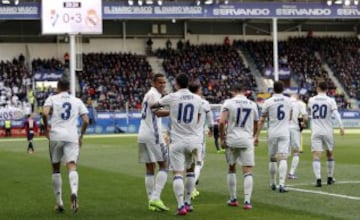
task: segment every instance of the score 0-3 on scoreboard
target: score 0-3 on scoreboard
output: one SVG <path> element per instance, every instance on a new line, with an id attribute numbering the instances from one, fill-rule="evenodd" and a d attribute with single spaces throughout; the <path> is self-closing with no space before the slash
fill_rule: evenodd
<path id="1" fill-rule="evenodd" d="M 42 34 L 102 34 L 103 29 L 102 20 L 102 0 L 42 0 L 41 5 L 42 8 L 41 13 L 42 30 Z"/>

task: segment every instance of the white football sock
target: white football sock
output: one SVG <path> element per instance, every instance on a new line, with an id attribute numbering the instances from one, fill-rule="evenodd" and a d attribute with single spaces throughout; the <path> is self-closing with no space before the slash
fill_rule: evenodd
<path id="1" fill-rule="evenodd" d="M 178 204 L 178 208 L 181 208 L 184 204 L 184 186 L 183 177 L 180 175 L 175 175 L 173 181 L 173 190 Z"/>
<path id="2" fill-rule="evenodd" d="M 155 180 L 154 175 L 152 174 L 146 174 L 145 179 L 145 186 L 147 195 L 149 200 L 151 199 L 153 190 L 154 190 Z"/>
<path id="3" fill-rule="evenodd" d="M 73 194 L 77 195 L 78 193 L 79 179 L 78 172 L 75 170 L 73 170 L 69 172 L 69 180 L 70 184 L 71 194 Z"/>
<path id="4" fill-rule="evenodd" d="M 251 198 L 253 187 L 253 178 L 252 173 L 245 173 L 244 175 L 243 173 L 244 179 L 244 202 L 248 202 L 251 203 Z"/>
<path id="5" fill-rule="evenodd" d="M 231 200 L 237 198 L 237 184 L 236 173 L 228 173 L 227 176 L 227 181 L 230 197 Z"/>
<path id="6" fill-rule="evenodd" d="M 281 186 L 285 186 L 285 182 L 287 171 L 287 161 L 285 160 L 280 160 L 279 163 L 279 185 Z"/>
<path id="7" fill-rule="evenodd" d="M 299 155 L 295 154 L 292 159 L 291 168 L 289 172 L 289 174 L 294 175 L 296 170 L 299 163 Z"/>
<path id="8" fill-rule="evenodd" d="M 277 162 L 269 162 L 269 168 L 270 180 L 270 184 L 275 184 L 276 186 L 276 182 L 277 166 Z"/>
<path id="9" fill-rule="evenodd" d="M 56 197 L 56 201 L 57 205 L 63 205 L 62 196 L 62 178 L 60 173 L 53 173 L 52 176 L 52 180 L 53 190 Z"/>
<path id="10" fill-rule="evenodd" d="M 327 161 L 327 165 L 328 177 L 333 177 L 334 175 L 335 161 L 332 159 L 331 159 Z"/>
<path id="11" fill-rule="evenodd" d="M 199 178 L 202 166 L 200 165 L 196 165 L 194 169 L 195 179 L 195 183 Z"/>
<path id="12" fill-rule="evenodd" d="M 190 172 L 186 174 L 185 187 L 185 196 L 184 200 L 187 204 L 191 204 L 191 195 L 195 187 L 195 174 L 192 172 Z"/>
<path id="13" fill-rule="evenodd" d="M 160 200 L 160 196 L 163 189 L 166 183 L 168 174 L 166 170 L 159 170 L 159 171 L 156 176 L 155 184 L 155 188 L 151 196 L 153 200 Z"/>
<path id="14" fill-rule="evenodd" d="M 314 160 L 313 163 L 313 171 L 316 178 L 317 179 L 321 179 L 321 164 L 319 160 Z"/>

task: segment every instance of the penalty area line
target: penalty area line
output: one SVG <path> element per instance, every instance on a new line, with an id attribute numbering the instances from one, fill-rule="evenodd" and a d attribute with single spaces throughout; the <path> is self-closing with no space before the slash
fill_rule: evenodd
<path id="1" fill-rule="evenodd" d="M 302 192 L 306 193 L 317 194 L 329 196 L 340 198 L 354 200 L 356 200 L 360 201 L 360 197 L 353 196 L 349 196 L 341 194 L 330 193 L 322 191 L 313 190 L 301 189 L 292 187 L 288 187 L 286 188 L 292 191 Z"/>

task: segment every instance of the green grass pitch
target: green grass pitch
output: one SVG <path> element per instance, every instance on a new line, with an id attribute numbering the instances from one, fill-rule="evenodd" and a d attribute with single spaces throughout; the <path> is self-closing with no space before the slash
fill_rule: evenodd
<path id="1" fill-rule="evenodd" d="M 62 166 L 63 180 L 63 193 L 66 211 L 62 214 L 54 213 L 53 209 L 55 202 L 51 184 L 51 172 L 48 155 L 47 142 L 44 138 L 35 138 L 35 144 L 36 154 L 26 154 L 26 139 L 0 139 L 0 219 L 101 219 L 140 220 L 167 220 L 184 218 L 190 220 L 240 220 L 244 219 L 275 220 L 283 219 L 300 220 L 311 220 L 360 219 L 360 157 L 359 134 L 353 131 L 342 137 L 335 133 L 336 142 L 335 157 L 336 162 L 335 177 L 337 182 L 330 186 L 325 185 L 321 188 L 314 187 L 314 177 L 312 169 L 309 134 L 304 134 L 304 151 L 301 156 L 299 167 L 296 174 L 299 178 L 291 181 L 286 180 L 291 192 L 282 194 L 270 190 L 267 170 L 268 162 L 265 138 L 263 133 L 261 143 L 256 149 L 256 166 L 253 173 L 254 177 L 254 187 L 252 200 L 253 210 L 243 210 L 241 206 L 235 208 L 226 206 L 228 195 L 226 180 L 227 167 L 223 154 L 216 154 L 212 139 L 208 139 L 206 161 L 200 177 L 200 183 L 197 187 L 201 194 L 193 202 L 195 211 L 183 217 L 175 216 L 176 202 L 172 189 L 172 174 L 169 173 L 168 183 L 163 191 L 162 199 L 171 208 L 170 212 L 152 212 L 147 210 L 147 202 L 144 184 L 144 165 L 137 163 L 137 145 L 135 136 L 87 136 L 84 141 L 84 145 L 81 151 L 79 166 L 80 183 L 79 194 L 80 211 L 75 215 L 70 211 L 69 196 L 69 187 L 66 169 Z M 242 188 L 243 178 L 238 168 L 238 199 L 243 201 Z M 326 182 L 326 168 L 325 157 L 322 157 L 322 170 L 323 182 Z"/>

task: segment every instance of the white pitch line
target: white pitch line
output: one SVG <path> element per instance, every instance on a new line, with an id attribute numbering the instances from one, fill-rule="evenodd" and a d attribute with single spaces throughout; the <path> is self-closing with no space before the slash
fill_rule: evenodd
<path id="1" fill-rule="evenodd" d="M 113 138 L 130 137 L 137 137 L 138 134 L 137 133 L 135 134 L 95 134 L 87 135 L 83 138 L 88 139 L 107 138 Z M 27 141 L 26 138 L 27 137 L 21 137 L 17 138 L 0 138 L 0 143 L 3 142 L 14 142 Z M 46 138 L 44 137 L 34 137 L 34 140 L 46 140 Z"/>
<path id="2" fill-rule="evenodd" d="M 336 181 L 335 184 L 360 184 L 360 181 Z M 287 184 L 287 186 L 292 187 L 303 186 L 307 186 L 310 184 L 306 183 L 301 183 L 297 184 Z"/>
<path id="3" fill-rule="evenodd" d="M 318 194 L 330 196 L 341 198 L 353 200 L 359 200 L 360 202 L 360 197 L 350 196 L 339 194 L 330 193 L 321 191 L 312 190 L 300 189 L 291 187 L 287 187 L 289 190 L 301 192 L 316 194 Z"/>

